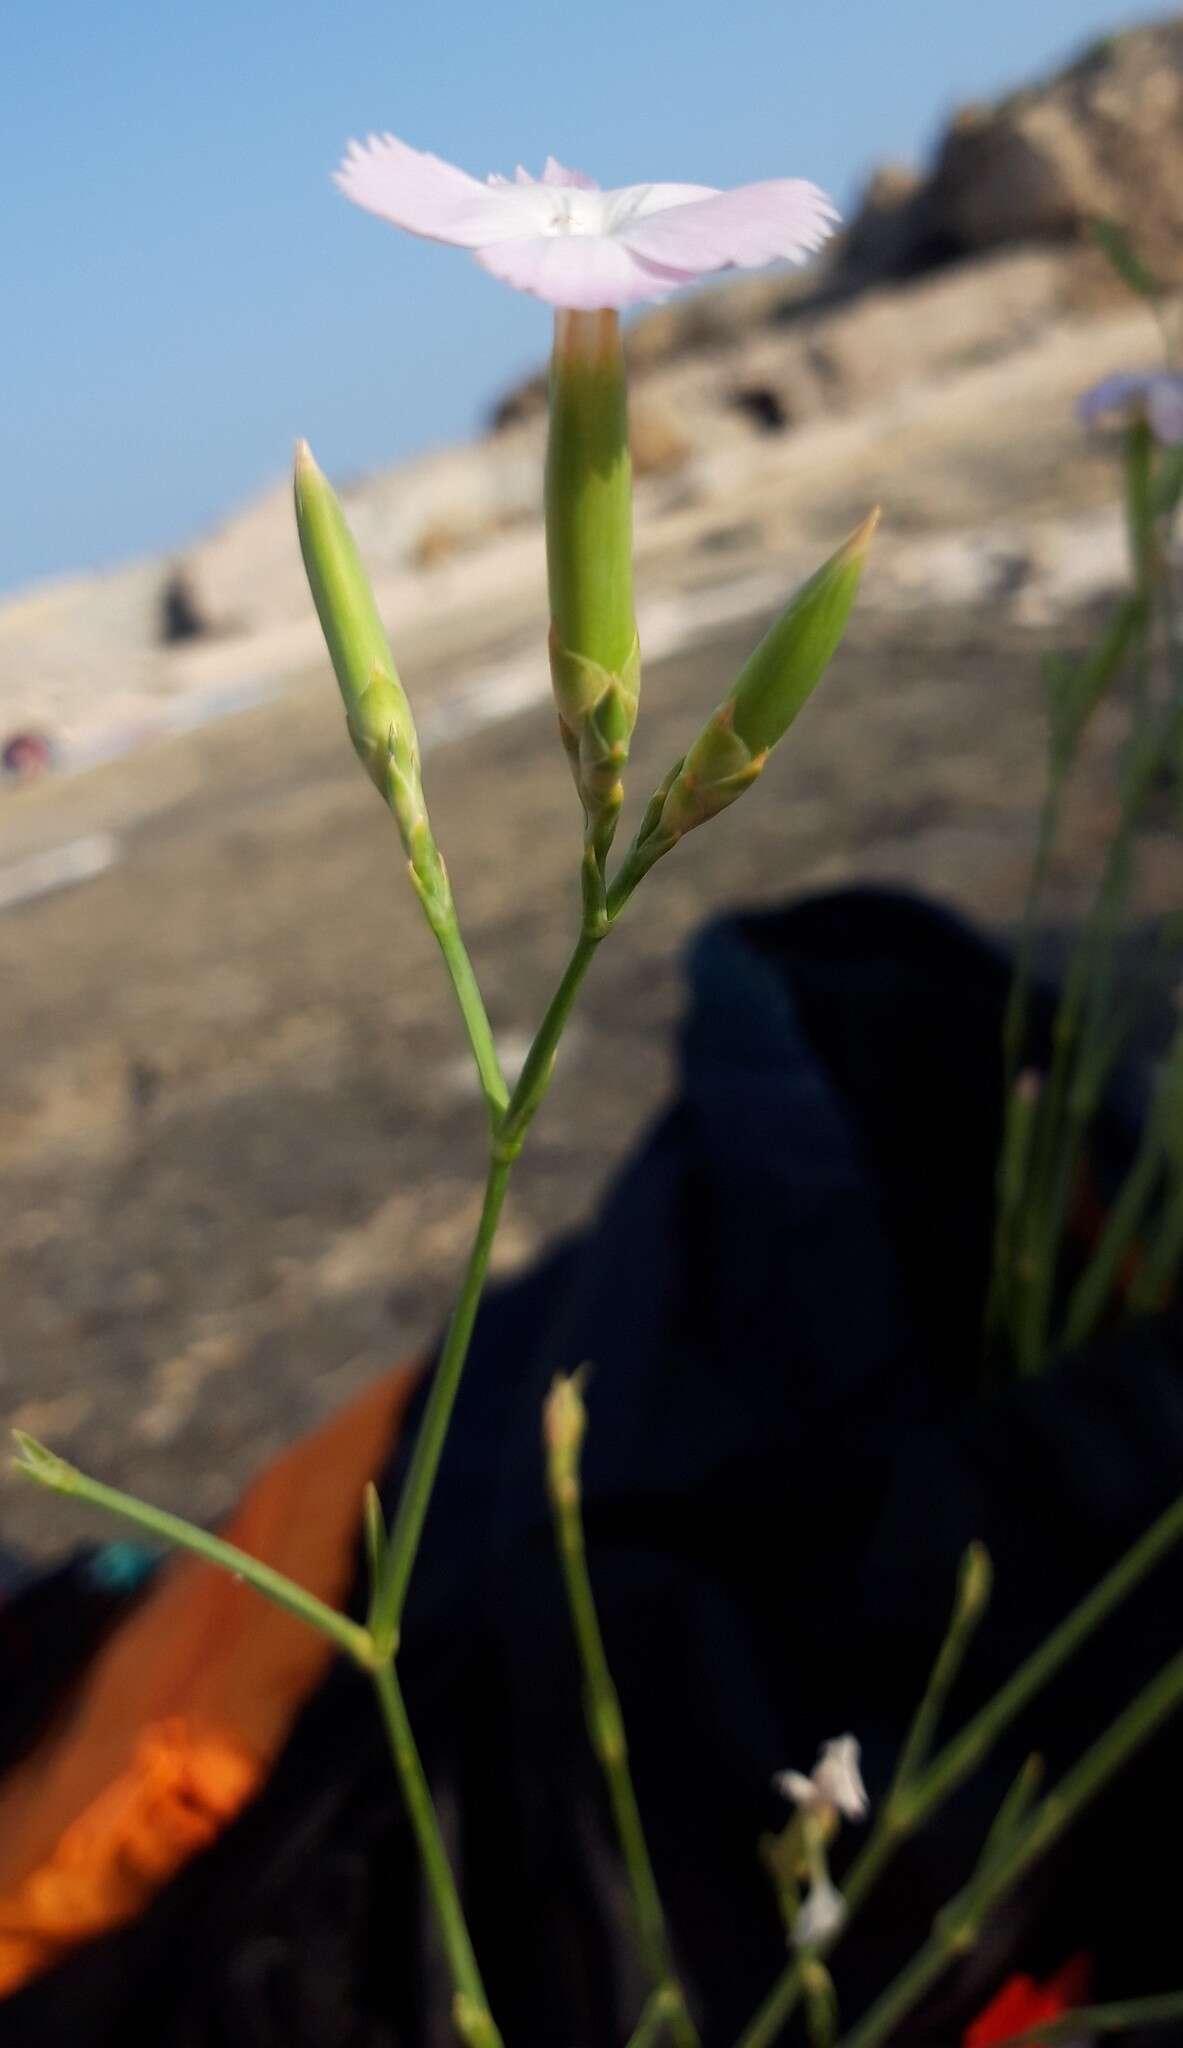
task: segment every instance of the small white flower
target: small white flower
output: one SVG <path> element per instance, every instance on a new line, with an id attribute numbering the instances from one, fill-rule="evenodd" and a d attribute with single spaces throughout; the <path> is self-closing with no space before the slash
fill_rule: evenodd
<path id="1" fill-rule="evenodd" d="M 793 1945 L 799 1949 L 811 1948 L 831 1939 L 842 1927 L 847 1916 L 847 1904 L 823 1867 L 813 1873 L 809 1890 L 793 1922 L 792 1933 Z"/>
<path id="2" fill-rule="evenodd" d="M 850 1821 L 865 1819 L 870 1803 L 860 1771 L 860 1745 L 852 1734 L 848 1733 L 823 1743 L 811 1776 L 791 1770 L 779 1773 L 774 1781 L 778 1790 L 802 1811 L 815 1811 L 821 1807 L 830 1807 Z"/>

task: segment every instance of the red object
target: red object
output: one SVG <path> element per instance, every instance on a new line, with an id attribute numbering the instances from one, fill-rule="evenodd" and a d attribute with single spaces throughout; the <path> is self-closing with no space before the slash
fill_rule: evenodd
<path id="1" fill-rule="evenodd" d="M 1089 1995 L 1092 1971 L 1089 1956 L 1080 1954 L 1071 1959 L 1054 1977 L 1042 1985 L 1029 1975 L 1019 1974 L 1011 1977 L 963 2035 L 963 2048 L 993 2048 L 993 2044 L 1002 2044 L 1044 2020 L 1056 2020 L 1083 2002 Z"/>

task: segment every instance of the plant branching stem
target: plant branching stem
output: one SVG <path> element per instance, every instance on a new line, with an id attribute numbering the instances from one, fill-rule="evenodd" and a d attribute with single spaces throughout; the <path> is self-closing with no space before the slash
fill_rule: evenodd
<path id="1" fill-rule="evenodd" d="M 1102 1623 L 1183 1536 L 1183 1500 L 1183 1495 L 1159 1518 L 937 1756 L 911 1787 L 886 1800 L 872 1833 L 843 1880 L 842 1891 L 847 1910 L 844 1932 L 902 1845 L 962 1784 L 993 1748 L 1008 1727 Z M 771 2048 L 800 1999 L 804 1958 L 798 1958 L 786 1966 L 740 2039 L 737 2048 Z M 838 1943 L 839 1934 L 817 1948 L 824 1957 Z M 937 1668 L 948 1652 L 948 1633 L 937 1658 Z M 949 1634 L 958 1627 L 956 1608 Z"/>
<path id="2" fill-rule="evenodd" d="M 1010 1849 L 986 1862 L 938 1916 L 931 1936 L 840 2044 L 840 2048 L 874 2048 L 888 2037 L 957 1956 L 976 1943 L 983 1919 L 1021 1876 L 1051 1848 L 1101 1790 L 1183 1702 L 1183 1653 L 1179 1653 L 1144 1689 L 1038 1806 L 1018 1832 Z"/>

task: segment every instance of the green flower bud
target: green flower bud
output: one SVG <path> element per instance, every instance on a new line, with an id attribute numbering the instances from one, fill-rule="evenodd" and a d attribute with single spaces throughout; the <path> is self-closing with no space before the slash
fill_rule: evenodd
<path id="1" fill-rule="evenodd" d="M 582 1389 L 583 1370 L 569 1376 L 558 1373 L 554 1378 L 543 1406 L 543 1429 L 548 1489 L 555 1503 L 562 1506 L 571 1505 L 578 1499 L 580 1462 L 587 1421 Z"/>
<path id="2" fill-rule="evenodd" d="M 640 845 L 650 844 L 655 858 L 691 829 L 709 819 L 739 797 L 761 773 L 770 752 L 794 720 L 821 679 L 841 639 L 858 588 L 866 552 L 880 515 L 876 509 L 812 578 L 804 584 L 748 660 L 728 697 L 715 711 L 683 760 L 667 779 L 644 820 Z"/>
<path id="3" fill-rule="evenodd" d="M 415 885 L 428 910 L 444 911 L 450 901 L 445 873 L 432 837 L 422 790 L 417 733 L 366 574 L 339 501 L 303 440 L 297 445 L 294 479 L 296 521 L 308 581 L 345 706 L 347 729 L 362 765 L 395 816 L 409 860 Z"/>
<path id="4" fill-rule="evenodd" d="M 617 314 L 609 311 L 558 313 L 552 359 L 545 498 L 551 626 L 551 670 L 562 736 L 591 834 L 601 855 L 607 851 L 622 799 L 622 778 L 637 713 L 641 663 L 633 605 L 631 469 L 628 438 L 626 379 Z"/>

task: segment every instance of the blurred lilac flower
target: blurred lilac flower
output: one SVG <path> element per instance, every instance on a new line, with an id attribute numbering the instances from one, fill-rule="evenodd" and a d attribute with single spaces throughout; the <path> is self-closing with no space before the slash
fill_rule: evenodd
<path id="1" fill-rule="evenodd" d="M 513 181 L 494 174 L 484 183 L 440 159 L 387 135 L 351 143 L 335 179 L 347 198 L 416 235 L 467 248 L 492 275 L 559 308 L 594 310 L 662 299 L 678 288 L 726 268 L 761 266 L 780 259 L 801 260 L 827 240 L 839 215 L 829 199 L 814 185 L 801 179 L 775 179 L 724 191 L 698 184 L 642 184 L 604 191 L 590 178 L 549 158 L 539 180 L 519 167 Z"/>
<path id="2" fill-rule="evenodd" d="M 1080 397 L 1077 407 L 1079 417 L 1088 424 L 1107 413 L 1123 412 L 1130 416 L 1145 418 L 1158 441 L 1167 446 L 1183 444 L 1183 374 L 1159 369 L 1155 371 L 1114 373 L 1102 380 Z"/>

